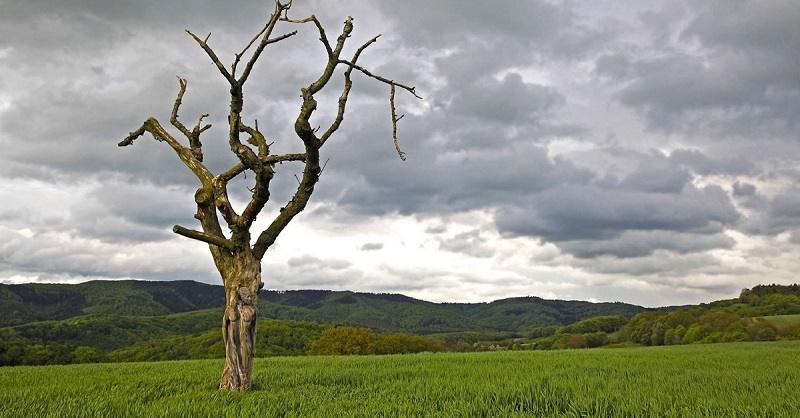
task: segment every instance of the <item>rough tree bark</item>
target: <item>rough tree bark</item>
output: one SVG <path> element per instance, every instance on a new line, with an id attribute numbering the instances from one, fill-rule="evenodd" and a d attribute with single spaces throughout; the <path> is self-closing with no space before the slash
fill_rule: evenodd
<path id="1" fill-rule="evenodd" d="M 352 86 L 351 75 L 354 70 L 391 87 L 389 97 L 394 144 L 401 158 L 406 159 L 397 144 L 396 125 L 402 116 L 398 117 L 395 110 L 395 90 L 399 87 L 419 98 L 413 88 L 374 74 L 357 63 L 362 52 L 377 40 L 377 36 L 359 46 L 349 60 L 342 58 L 342 51 L 353 29 L 353 18 L 348 18 L 340 34 L 332 45 L 318 19 L 314 16 L 299 20 L 288 19 L 287 13 L 293 3 L 275 1 L 275 7 L 266 24 L 235 57 L 230 69 L 224 66 L 209 44 L 210 34 L 203 39 L 191 32 L 187 32 L 207 54 L 230 86 L 230 107 L 228 117 L 228 142 L 238 161 L 228 170 L 218 174 L 212 174 L 204 164 L 200 135 L 211 127 L 202 120 L 209 115 L 202 115 L 191 130 L 180 121 L 178 114 L 187 86 L 186 80 L 178 78 L 180 88 L 171 113 L 170 123 L 188 139 L 188 147 L 177 140 L 154 118 L 149 118 L 136 130 L 130 133 L 119 145 L 127 146 L 146 133 L 150 133 L 156 141 L 167 143 L 202 184 L 195 194 L 197 209 L 195 217 L 200 223 L 201 231 L 177 225 L 172 229 L 177 234 L 207 243 L 224 284 L 226 297 L 226 306 L 222 323 L 226 360 L 220 384 L 221 390 L 246 391 L 251 388 L 258 308 L 258 292 L 263 286 L 260 261 L 278 236 L 294 217 L 304 210 L 322 171 L 320 164 L 320 149 L 337 130 L 343 121 L 350 90 Z M 302 101 L 294 126 L 296 134 L 303 144 L 305 152 L 296 154 L 272 154 L 268 143 L 257 122 L 250 126 L 243 121 L 243 87 L 262 52 L 269 45 L 294 36 L 296 31 L 272 37 L 273 31 L 278 24 L 314 24 L 327 54 L 327 60 L 319 78 L 300 89 Z M 285 162 L 304 163 L 303 175 L 294 194 L 266 228 L 251 242 L 251 226 L 270 198 L 269 185 L 275 174 L 274 164 Z M 310 119 L 317 107 L 314 95 L 327 86 L 339 66 L 344 68 L 344 78 L 336 118 L 319 136 L 320 128 L 313 129 Z M 255 183 L 250 200 L 239 214 L 228 199 L 228 182 L 247 171 L 254 174 Z M 226 235 L 223 231 L 219 215 L 231 232 Z M 242 60 L 255 44 L 248 61 Z M 237 75 L 241 63 L 245 68 Z"/>

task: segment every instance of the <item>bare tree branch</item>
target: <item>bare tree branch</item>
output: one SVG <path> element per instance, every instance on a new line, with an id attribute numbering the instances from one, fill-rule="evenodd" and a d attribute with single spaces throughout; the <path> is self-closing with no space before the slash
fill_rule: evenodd
<path id="1" fill-rule="evenodd" d="M 281 20 L 287 21 L 286 22 L 302 24 L 302 23 L 313 22 L 317 28 L 320 35 L 319 39 L 323 44 L 326 50 L 327 54 L 330 59 L 334 54 L 324 29 L 319 21 L 314 14 L 308 18 L 297 20 L 293 20 L 286 18 Z"/>
<path id="2" fill-rule="evenodd" d="M 170 120 L 171 124 L 184 134 L 187 138 L 191 138 L 191 133 L 178 119 L 178 112 L 179 108 L 182 103 L 182 99 L 184 95 L 186 90 L 187 84 L 186 80 L 179 77 L 177 77 L 180 85 L 180 89 L 174 104 Z"/>
<path id="3" fill-rule="evenodd" d="M 331 78 L 336 67 L 340 55 L 346 41 L 349 37 L 353 30 L 353 21 L 352 17 L 348 17 L 344 24 L 342 32 L 337 39 L 337 43 L 334 49 L 331 50 L 324 31 L 318 21 L 314 18 L 315 23 L 319 30 L 322 42 L 326 45 L 326 49 L 328 52 L 329 59 L 325 69 L 319 78 L 307 88 L 310 94 L 315 94 L 323 88 Z"/>
<path id="4" fill-rule="evenodd" d="M 269 226 L 259 236 L 253 248 L 253 253 L 256 258 L 261 260 L 269 247 L 274 243 L 278 236 L 285 228 L 295 216 L 304 210 L 311 195 L 314 189 L 314 185 L 318 182 L 321 171 L 319 164 L 319 148 L 306 145 L 306 164 L 302 179 L 294 195 L 275 218 Z"/>
<path id="5" fill-rule="evenodd" d="M 393 130 L 393 142 L 401 160 L 406 161 L 405 153 L 400 149 L 397 137 L 397 122 L 404 116 L 397 117 L 396 113 L 395 102 L 395 85 L 393 82 L 391 85 L 390 99 L 391 115 Z"/>
<path id="6" fill-rule="evenodd" d="M 197 205 L 197 212 L 194 217 L 200 221 L 203 231 L 207 234 L 219 237 L 224 237 L 218 216 L 218 211 L 215 205 L 214 198 L 213 184 L 205 184 L 196 191 L 194 199 Z M 232 256 L 232 252 L 228 251 L 222 247 L 211 244 L 209 249 L 220 273 L 231 263 Z"/>
<path id="7" fill-rule="evenodd" d="M 339 128 L 344 118 L 345 111 L 348 98 L 352 85 L 351 75 L 353 67 L 351 65 L 344 73 L 345 82 L 343 90 L 338 101 L 338 108 L 337 115 L 334 121 L 325 133 L 320 138 L 321 145 L 325 143 L 330 136 Z M 382 35 L 377 35 L 359 47 L 352 59 L 353 64 L 357 61 L 361 53 L 368 47 L 378 39 Z"/>
<path id="8" fill-rule="evenodd" d="M 271 155 L 261 159 L 263 163 L 273 165 L 277 163 L 290 162 L 296 161 L 297 162 L 306 162 L 306 155 L 303 153 L 297 153 L 295 154 Z M 227 182 L 231 180 L 243 172 L 248 169 L 243 164 L 238 163 L 230 169 L 220 174 L 219 177 Z"/>
<path id="9" fill-rule="evenodd" d="M 147 119 L 139 129 L 133 132 L 124 140 L 117 145 L 122 146 L 126 146 L 132 144 L 135 139 L 144 134 L 144 132 L 149 132 L 157 141 L 168 143 L 178 155 L 184 163 L 198 178 L 203 183 L 210 181 L 213 177 L 209 171 L 195 156 L 190 150 L 182 145 L 164 129 L 156 119 L 151 117 Z"/>
<path id="10" fill-rule="evenodd" d="M 393 131 L 393 142 L 400 158 L 404 161 L 406 160 L 405 153 L 400 149 L 397 137 L 397 123 L 403 116 L 397 116 L 395 104 L 395 95 L 396 87 L 400 87 L 409 92 L 418 99 L 423 99 L 416 94 L 414 87 L 404 85 L 374 74 L 368 70 L 356 64 L 356 60 L 361 51 L 372 42 L 378 38 L 376 37 L 361 48 L 352 61 L 339 60 L 339 63 L 349 66 L 346 76 L 349 81 L 349 74 L 352 69 L 356 69 L 365 75 L 369 77 L 390 85 L 390 106 Z M 342 106 L 340 102 L 340 111 Z"/>
<path id="11" fill-rule="evenodd" d="M 392 80 L 387 79 L 381 76 L 374 74 L 368 70 L 352 62 L 344 60 L 339 60 L 340 63 L 351 67 L 359 71 L 365 75 L 390 85 L 394 85 L 408 91 L 418 99 L 422 99 L 422 97 L 418 96 L 415 91 L 415 87 L 411 87 L 400 83 L 397 83 Z"/>
<path id="12" fill-rule="evenodd" d="M 210 33 L 204 40 L 202 40 L 190 31 L 186 30 L 187 33 L 192 36 L 195 40 L 207 54 L 210 57 L 221 73 L 231 85 L 235 85 L 236 81 L 221 62 L 214 52 L 207 43 L 207 41 L 210 37 Z"/>
<path id="13" fill-rule="evenodd" d="M 188 229 L 179 225 L 175 225 L 173 228 L 173 232 L 188 238 L 191 238 L 197 240 L 223 248 L 231 252 L 235 250 L 234 244 L 229 240 L 221 236 L 217 236 L 194 230 Z"/>
<path id="14" fill-rule="evenodd" d="M 207 124 L 202 127 L 200 126 L 204 118 L 210 116 L 207 114 L 202 114 L 199 118 L 197 123 L 193 129 L 189 138 L 190 146 L 192 152 L 199 161 L 203 162 L 202 145 L 199 138 L 201 133 L 205 131 L 211 127 L 211 124 Z"/>
<path id="15" fill-rule="evenodd" d="M 133 142 L 135 140 L 141 136 L 146 132 L 145 126 L 144 125 L 134 131 L 129 133 L 129 135 L 122 141 L 118 143 L 118 146 L 122 147 L 131 145 Z"/>
<path id="16" fill-rule="evenodd" d="M 180 84 L 180 89 L 173 107 L 170 119 L 171 124 L 184 134 L 189 140 L 191 151 L 197 160 L 201 162 L 203 161 L 202 144 L 199 137 L 201 133 L 210 128 L 210 124 L 200 127 L 203 119 L 209 115 L 207 114 L 201 115 L 196 125 L 192 131 L 189 131 L 179 120 L 178 111 L 187 87 L 187 80 L 177 77 Z"/>
<path id="17" fill-rule="evenodd" d="M 251 145 L 256 146 L 259 151 L 258 155 L 259 155 L 260 160 L 269 155 L 269 147 L 264 136 L 258 129 L 257 120 L 256 122 L 256 127 L 252 128 L 244 124 L 240 124 L 240 130 L 249 134 L 250 136 L 248 141 Z"/>
<path id="18" fill-rule="evenodd" d="M 281 18 L 281 13 L 287 10 L 291 7 L 291 2 L 284 4 L 276 1 L 276 7 L 267 24 L 263 30 L 249 43 L 241 53 L 237 55 L 232 68 L 234 75 L 236 66 L 240 58 L 252 44 L 254 40 L 263 34 L 262 40 L 247 63 L 244 71 L 238 80 L 240 87 L 246 81 L 254 65 L 267 45 L 280 41 L 295 35 L 297 31 L 288 33 L 273 39 L 269 38 L 276 24 Z"/>

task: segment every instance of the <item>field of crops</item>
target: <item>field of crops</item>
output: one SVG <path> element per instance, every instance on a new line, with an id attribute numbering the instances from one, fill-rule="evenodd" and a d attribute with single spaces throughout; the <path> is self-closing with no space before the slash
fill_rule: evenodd
<path id="1" fill-rule="evenodd" d="M 796 314 L 797 315 L 784 315 L 770 316 L 762 317 L 777 328 L 779 329 L 793 326 L 798 326 L 800 323 L 800 315 Z"/>
<path id="2" fill-rule="evenodd" d="M 502 417 L 525 416 L 679 417 L 700 416 L 751 417 L 796 417 L 800 408 L 800 342 L 774 342 L 676 346 L 643 348 L 431 354 L 351 357 L 290 357 L 257 359 L 254 391 L 247 393 L 220 393 L 215 387 L 223 365 L 219 360 L 0 368 L 0 416 L 5 417 L 285 417 Z"/>

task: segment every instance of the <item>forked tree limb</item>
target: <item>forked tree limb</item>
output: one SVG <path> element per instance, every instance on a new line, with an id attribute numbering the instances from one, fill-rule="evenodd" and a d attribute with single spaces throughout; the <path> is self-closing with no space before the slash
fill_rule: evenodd
<path id="1" fill-rule="evenodd" d="M 171 135 L 165 130 L 155 118 L 149 117 L 140 128 L 132 132 L 122 141 L 117 145 L 122 146 L 127 146 L 132 144 L 134 140 L 148 132 L 159 142 L 165 142 L 170 145 L 184 163 L 198 178 L 203 183 L 211 181 L 213 177 L 208 169 L 194 155 L 190 150 L 182 145 Z"/>
<path id="2" fill-rule="evenodd" d="M 201 126 L 202 122 L 205 117 L 210 116 L 207 114 L 201 115 L 195 127 L 190 131 L 180 122 L 178 114 L 179 109 L 182 103 L 182 100 L 187 88 L 187 80 L 177 77 L 180 85 L 180 89 L 174 104 L 170 119 L 171 124 L 175 127 L 188 138 L 190 145 L 190 149 L 199 162 L 203 162 L 202 145 L 200 138 L 200 134 L 211 127 L 210 123 L 202 127 Z"/>
<path id="3" fill-rule="evenodd" d="M 187 81 L 181 77 L 177 77 L 180 85 L 180 89 L 174 104 L 170 119 L 170 123 L 175 127 L 188 138 L 192 137 L 191 136 L 191 132 L 178 120 L 178 111 L 180 106 L 187 87 Z"/>
<path id="4" fill-rule="evenodd" d="M 236 83 L 235 79 L 228 71 L 211 48 L 207 43 L 211 33 L 203 40 L 202 40 L 189 30 L 186 30 L 187 33 L 195 39 L 195 40 L 207 54 L 209 56 L 220 72 L 232 86 Z"/>
<path id="5" fill-rule="evenodd" d="M 261 159 L 264 164 L 274 165 L 285 162 L 305 162 L 306 158 L 305 153 L 294 153 L 296 154 L 270 155 Z M 227 171 L 220 174 L 219 177 L 227 182 L 231 180 L 248 169 L 240 162 Z"/>
<path id="6" fill-rule="evenodd" d="M 261 33 L 263 33 L 262 40 L 257 47 L 247 64 L 242 74 L 238 80 L 239 85 L 242 86 L 249 76 L 250 72 L 266 46 L 270 44 L 275 43 L 295 35 L 298 31 L 294 31 L 271 39 L 270 36 L 276 24 L 281 18 L 281 13 L 291 7 L 291 2 L 284 4 L 276 2 L 276 8 L 274 12 L 271 16 L 265 28 Z M 240 57 L 251 46 L 253 41 L 237 56 L 232 67 L 232 71 L 235 76 L 236 67 Z"/>
<path id="7" fill-rule="evenodd" d="M 327 53 L 328 57 L 333 57 L 334 53 L 328 40 L 324 28 L 314 14 L 309 17 L 304 19 L 294 20 L 286 18 L 281 19 L 286 22 L 300 24 L 304 23 L 313 22 L 317 28 L 320 35 L 319 39 L 325 48 Z"/>
<path id="8" fill-rule="evenodd" d="M 351 75 L 353 67 L 348 67 L 344 74 L 344 78 L 345 80 L 343 90 L 338 101 L 338 106 L 337 115 L 328 129 L 320 138 L 321 145 L 323 145 L 340 126 L 344 118 L 347 102 L 352 85 Z M 352 62 L 356 62 L 363 51 L 369 46 L 377 40 L 380 35 L 377 35 L 366 42 L 359 47 L 352 58 Z"/>
<path id="9" fill-rule="evenodd" d="M 259 159 L 263 159 L 269 155 L 269 147 L 264 136 L 258 129 L 257 120 L 256 123 L 255 128 L 250 127 L 244 124 L 245 123 L 240 123 L 240 131 L 247 133 L 251 136 L 247 141 L 252 145 L 257 147 Z"/>

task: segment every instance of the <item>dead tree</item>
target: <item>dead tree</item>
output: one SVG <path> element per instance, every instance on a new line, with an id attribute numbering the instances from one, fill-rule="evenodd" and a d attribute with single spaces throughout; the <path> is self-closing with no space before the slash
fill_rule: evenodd
<path id="1" fill-rule="evenodd" d="M 378 35 L 358 47 L 349 59 L 342 57 L 343 48 L 353 29 L 353 18 L 347 19 L 340 34 L 332 44 L 316 16 L 298 20 L 290 19 L 287 13 L 292 5 L 291 0 L 285 3 L 275 0 L 275 7 L 266 24 L 235 57 L 230 69 L 224 66 L 209 44 L 210 34 L 203 39 L 187 31 L 210 58 L 230 86 L 230 108 L 228 116 L 228 142 L 238 161 L 226 171 L 214 175 L 203 163 L 203 152 L 200 136 L 211 127 L 202 120 L 209 115 L 202 115 L 191 130 L 179 120 L 178 112 L 187 86 L 186 80 L 178 78 L 180 88 L 171 113 L 170 123 L 188 139 L 188 147 L 182 144 L 152 116 L 118 145 L 127 146 L 147 132 L 160 142 L 166 142 L 202 184 L 193 197 L 197 206 L 196 218 L 200 223 L 200 230 L 175 225 L 174 233 L 207 243 L 225 287 L 226 305 L 222 324 L 226 361 L 220 384 L 221 390 L 244 391 L 251 389 L 256 330 L 258 293 L 262 286 L 261 260 L 279 235 L 295 216 L 304 210 L 322 171 L 320 165 L 320 148 L 326 144 L 342 123 L 352 85 L 351 76 L 354 70 L 389 86 L 389 96 L 394 142 L 400 157 L 405 158 L 397 145 L 396 132 L 398 117 L 395 111 L 395 88 L 402 88 L 418 98 L 413 88 L 375 74 L 358 64 L 358 60 L 363 51 L 377 40 Z M 295 154 L 272 154 L 267 140 L 256 122 L 251 126 L 243 120 L 243 87 L 264 49 L 271 44 L 291 38 L 297 31 L 272 36 L 277 25 L 310 24 L 315 26 L 328 57 L 318 79 L 300 89 L 302 101 L 293 129 L 304 146 L 304 152 Z M 275 174 L 275 163 L 292 162 L 305 164 L 296 192 L 252 243 L 251 226 L 270 198 L 270 183 Z M 335 120 L 323 131 L 313 128 L 310 119 L 317 107 L 315 95 L 328 85 L 336 69 L 342 67 L 344 79 Z M 252 173 L 255 183 L 250 200 L 239 213 L 228 199 L 228 183 L 248 170 Z M 230 232 L 225 235 L 218 214 L 222 217 Z M 242 60 L 251 48 L 248 61 Z"/>

